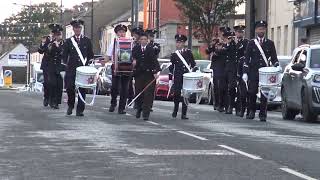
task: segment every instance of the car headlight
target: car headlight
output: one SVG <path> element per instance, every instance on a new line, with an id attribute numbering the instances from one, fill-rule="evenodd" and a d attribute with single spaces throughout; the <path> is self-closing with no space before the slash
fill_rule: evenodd
<path id="1" fill-rule="evenodd" d="M 159 81 L 159 85 L 169 85 L 169 83 L 164 81 Z"/>
<path id="2" fill-rule="evenodd" d="M 317 75 L 314 75 L 313 80 L 315 83 L 320 83 L 320 75 L 319 74 L 315 74 Z"/>

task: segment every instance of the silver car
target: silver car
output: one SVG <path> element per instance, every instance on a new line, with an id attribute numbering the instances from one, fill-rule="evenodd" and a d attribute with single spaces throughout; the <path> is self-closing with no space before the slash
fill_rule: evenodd
<path id="1" fill-rule="evenodd" d="M 285 68 L 281 86 L 282 104 L 282 113 L 283 119 L 294 119 L 297 114 L 302 113 L 304 120 L 309 121 L 316 121 L 317 117 L 320 113 L 320 45 L 302 45 L 294 50 L 293 56 L 292 60 L 289 65 Z"/>

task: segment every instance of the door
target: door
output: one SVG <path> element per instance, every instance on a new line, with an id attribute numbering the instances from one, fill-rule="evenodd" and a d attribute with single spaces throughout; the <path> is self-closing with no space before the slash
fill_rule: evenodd
<path id="1" fill-rule="evenodd" d="M 282 81 L 283 85 L 284 91 L 283 93 L 285 94 L 288 104 L 292 105 L 294 97 L 292 93 L 293 83 L 293 71 L 291 67 L 292 65 L 297 63 L 299 59 L 300 53 L 301 55 L 302 50 L 299 50 L 294 54 L 291 62 L 287 67 L 284 72 Z"/>

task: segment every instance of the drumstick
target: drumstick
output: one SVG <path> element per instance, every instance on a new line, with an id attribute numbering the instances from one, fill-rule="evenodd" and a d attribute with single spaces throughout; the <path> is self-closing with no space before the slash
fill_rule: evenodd
<path id="1" fill-rule="evenodd" d="M 156 79 L 154 79 L 148 84 L 147 85 L 133 100 L 126 106 L 128 107 L 132 105 L 138 97 L 142 95 L 142 92 L 143 94 L 145 90 L 146 91 L 148 87 L 152 85 L 152 82 L 153 84 Z"/>

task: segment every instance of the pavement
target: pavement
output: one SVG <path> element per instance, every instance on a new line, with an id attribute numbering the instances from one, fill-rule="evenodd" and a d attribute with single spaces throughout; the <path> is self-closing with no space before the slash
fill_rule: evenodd
<path id="1" fill-rule="evenodd" d="M 98 180 L 102 179 L 121 180 L 297 180 L 302 179 L 309 180 L 320 179 L 320 122 L 314 123 L 306 123 L 299 117 L 293 121 L 282 120 L 280 112 L 269 112 L 268 122 L 264 123 L 254 120 L 247 120 L 214 111 L 212 106 L 204 105 L 191 105 L 189 109 L 190 120 L 171 119 L 172 102 L 160 101 L 155 102 L 152 114 L 148 122 L 135 118 L 133 109 L 128 109 L 126 116 L 108 112 L 109 98 L 102 96 L 97 97 L 95 106 L 86 108 L 85 117 L 66 116 L 66 107 L 65 102 L 59 110 L 53 110 L 42 106 L 42 95 L 37 93 L 4 90 L 0 92 L 0 179 L 30 179 L 34 180 L 43 179 L 55 180 L 66 179 L 79 179 Z"/>

